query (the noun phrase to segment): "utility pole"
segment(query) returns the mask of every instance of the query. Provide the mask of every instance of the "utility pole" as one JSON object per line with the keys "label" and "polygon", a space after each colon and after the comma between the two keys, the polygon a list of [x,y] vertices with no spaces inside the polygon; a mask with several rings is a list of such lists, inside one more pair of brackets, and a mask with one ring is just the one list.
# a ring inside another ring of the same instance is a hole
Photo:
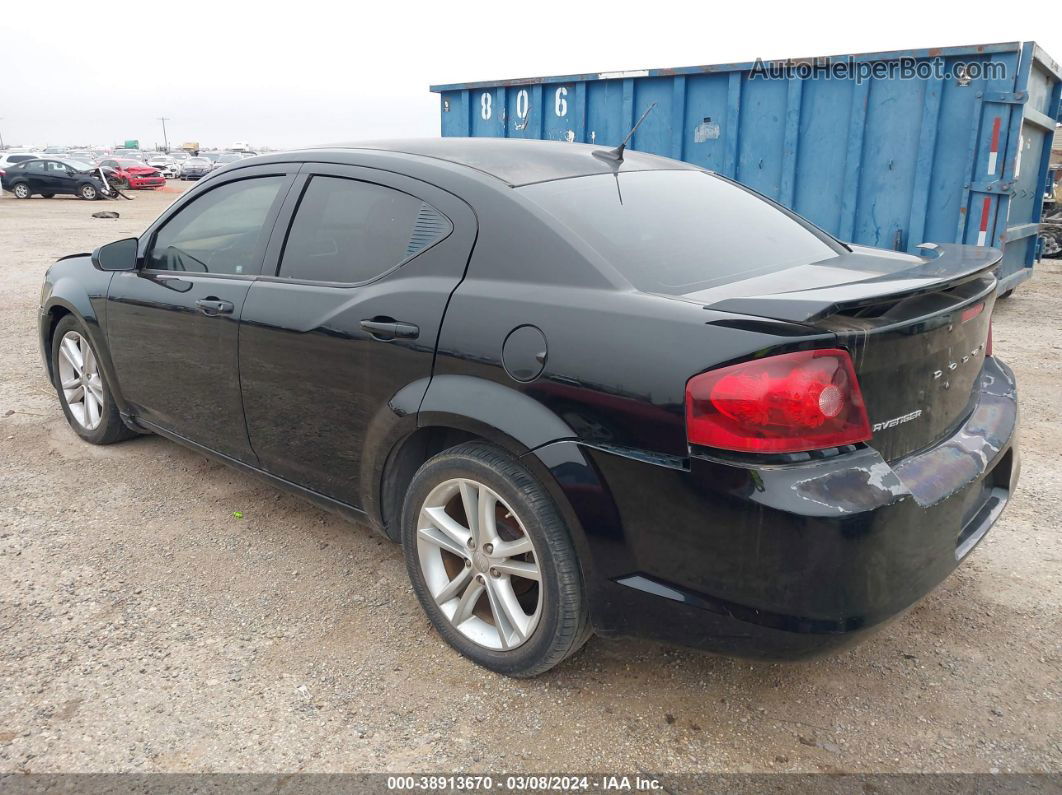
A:
{"label": "utility pole", "polygon": [[171,120],[167,117],[157,117],[162,122],[162,126],[164,137],[164,146],[167,153],[169,150],[167,133],[166,132],[166,121]]}
{"label": "utility pole", "polygon": [[[2,150],[5,148],[3,142],[2,133],[0,133],[0,150]],[[2,121],[4,117],[0,117],[0,121]]]}

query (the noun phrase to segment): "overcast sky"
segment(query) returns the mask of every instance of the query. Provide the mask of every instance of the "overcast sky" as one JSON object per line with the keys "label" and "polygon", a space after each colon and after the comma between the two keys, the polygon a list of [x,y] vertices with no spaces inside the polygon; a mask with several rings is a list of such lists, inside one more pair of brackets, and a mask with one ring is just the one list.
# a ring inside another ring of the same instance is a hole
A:
{"label": "overcast sky", "polygon": [[1042,0],[866,3],[857,2],[799,3],[640,3],[430,2],[319,3],[312,0],[277,3],[203,4],[51,0],[42,7],[9,3],[3,15],[4,45],[0,52],[0,135],[9,144],[111,144],[136,137],[144,147],[163,142],[159,116],[167,116],[170,143],[196,139],[206,146],[226,146],[238,140],[261,146],[285,147],[370,138],[439,135],[439,106],[428,84],[685,65],[1034,39],[1057,59],[1062,59],[1062,6]]}

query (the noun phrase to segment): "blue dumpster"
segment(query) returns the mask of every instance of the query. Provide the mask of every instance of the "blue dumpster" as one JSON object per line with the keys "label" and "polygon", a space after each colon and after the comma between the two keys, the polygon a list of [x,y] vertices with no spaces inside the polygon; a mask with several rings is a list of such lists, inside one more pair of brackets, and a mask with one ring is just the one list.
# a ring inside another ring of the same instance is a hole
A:
{"label": "blue dumpster", "polygon": [[1038,252],[1038,233],[1054,129],[1061,114],[1062,69],[1032,41],[816,58],[572,75],[430,86],[440,95],[442,135],[535,138],[616,146],[649,105],[656,104],[629,144],[632,148],[684,160],[730,177],[789,207],[845,241],[912,252],[923,242],[958,242],[1002,248],[1000,291],[1009,290],[1029,276]]}

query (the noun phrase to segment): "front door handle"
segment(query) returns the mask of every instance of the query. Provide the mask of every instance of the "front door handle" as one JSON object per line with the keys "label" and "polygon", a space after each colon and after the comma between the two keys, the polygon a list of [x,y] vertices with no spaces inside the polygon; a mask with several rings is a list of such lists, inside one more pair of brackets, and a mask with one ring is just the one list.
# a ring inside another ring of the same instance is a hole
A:
{"label": "front door handle", "polygon": [[360,324],[363,329],[368,332],[375,338],[380,340],[405,339],[416,339],[420,332],[419,327],[413,324],[395,320],[388,317],[378,317],[362,320]]}
{"label": "front door handle", "polygon": [[224,314],[232,314],[234,310],[234,305],[231,301],[220,300],[215,297],[209,297],[204,299],[199,299],[194,302],[196,306],[202,314],[212,317]]}

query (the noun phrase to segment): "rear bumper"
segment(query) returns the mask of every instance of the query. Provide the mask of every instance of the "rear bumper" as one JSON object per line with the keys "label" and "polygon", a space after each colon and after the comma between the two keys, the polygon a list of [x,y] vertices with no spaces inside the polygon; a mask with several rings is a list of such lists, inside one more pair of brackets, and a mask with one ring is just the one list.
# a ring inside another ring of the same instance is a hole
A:
{"label": "rear bumper", "polygon": [[998,360],[989,357],[977,383],[974,409],[964,423],[933,447],[889,464],[871,447],[815,462],[778,466],[753,466],[695,457],[675,467],[666,462],[582,447],[587,467],[576,475],[570,442],[559,442],[535,451],[564,489],[585,533],[584,566],[594,628],[603,634],[635,635],[736,655],[771,659],[798,658],[841,647],[914,604],[948,576],[996,522],[1017,482],[1020,466],[1015,442],[1018,418],[1014,374]]}

